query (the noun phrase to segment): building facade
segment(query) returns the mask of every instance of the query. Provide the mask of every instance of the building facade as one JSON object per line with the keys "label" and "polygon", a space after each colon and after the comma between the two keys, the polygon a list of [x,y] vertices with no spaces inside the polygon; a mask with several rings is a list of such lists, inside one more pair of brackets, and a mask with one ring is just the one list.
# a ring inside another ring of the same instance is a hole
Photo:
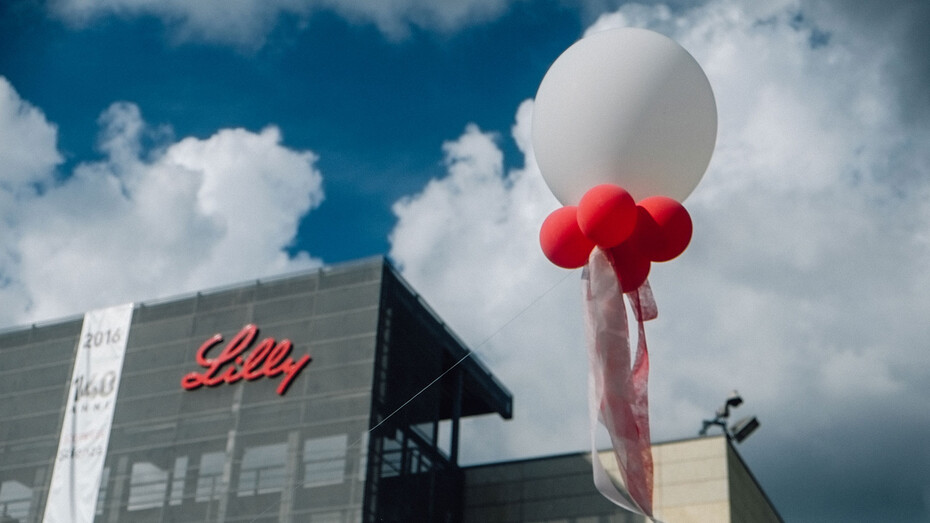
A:
{"label": "building facade", "polygon": [[[507,420],[512,414],[512,395],[457,339],[383,258],[375,258],[178,298],[89,312],[81,317],[0,331],[0,523],[31,523],[75,520],[74,513],[94,522],[402,522],[435,521],[642,522],[602,498],[592,486],[590,456],[582,454],[464,467],[458,465],[459,421],[466,416],[497,415]],[[713,455],[689,463],[688,452],[673,446],[656,446],[656,511],[667,510],[667,521],[778,521],[742,518],[741,506],[775,512],[728,442],[719,438],[703,438],[696,445]],[[102,368],[87,358],[120,346],[117,367]],[[707,501],[711,519],[686,519],[695,506]],[[101,319],[112,312],[125,322],[111,324]],[[102,423],[89,429],[80,424],[91,418]],[[701,474],[710,474],[716,488],[707,487]]]}
{"label": "building facade", "polygon": [[511,395],[427,308],[385,261],[380,258],[297,275],[133,307],[117,394],[105,375],[76,377],[72,370],[80,347],[123,334],[83,332],[81,318],[0,332],[0,512],[5,521],[38,522],[56,497],[48,495],[56,462],[67,461],[60,438],[70,394],[80,396],[71,409],[105,408],[108,394],[116,397],[109,439],[105,454],[93,513],[97,522],[458,521],[462,512],[462,473],[457,464],[459,418],[491,413],[511,417]]}

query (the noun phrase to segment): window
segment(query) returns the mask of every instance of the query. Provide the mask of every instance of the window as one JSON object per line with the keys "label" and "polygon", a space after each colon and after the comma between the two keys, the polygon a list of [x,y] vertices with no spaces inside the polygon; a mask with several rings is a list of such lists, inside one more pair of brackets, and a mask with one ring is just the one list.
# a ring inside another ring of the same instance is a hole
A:
{"label": "window", "polygon": [[150,462],[137,462],[132,465],[130,481],[130,489],[128,507],[130,511],[161,507],[164,502],[168,484],[168,471],[162,470]]}
{"label": "window", "polygon": [[109,474],[110,470],[109,467],[104,467],[102,471],[100,486],[98,492],[97,502],[95,510],[95,515],[98,516],[103,515],[105,506],[107,488],[109,479]]}
{"label": "window", "polygon": [[317,438],[306,439],[304,443],[303,454],[304,473],[303,484],[306,488],[342,483],[345,476],[347,445],[347,434]]}
{"label": "window", "polygon": [[212,452],[201,455],[195,498],[196,502],[203,502],[221,498],[221,486],[220,484],[225,463],[225,452]]}
{"label": "window", "polygon": [[381,465],[380,476],[384,478],[399,476],[403,470],[403,465],[402,461],[403,455],[403,435],[399,430],[392,436],[387,436],[380,438],[381,447]]}
{"label": "window", "polygon": [[242,460],[238,485],[238,496],[245,496],[283,491],[286,477],[285,467],[287,447],[285,443],[251,447],[246,449]]}
{"label": "window", "polygon": [[182,504],[183,498],[187,464],[188,460],[187,456],[183,456],[176,458],[172,479],[171,492],[169,500],[169,505],[176,506]]}
{"label": "window", "polygon": [[[367,463],[368,453],[369,433],[367,432],[363,432],[358,443],[359,449],[359,465],[357,473],[357,477],[358,481],[365,481],[367,476]],[[360,517],[357,521],[361,521]]]}
{"label": "window", "polygon": [[32,496],[32,489],[17,481],[13,480],[7,480],[0,483],[0,516],[5,522],[5,517],[7,516],[15,520],[24,519],[28,516],[30,508]]}

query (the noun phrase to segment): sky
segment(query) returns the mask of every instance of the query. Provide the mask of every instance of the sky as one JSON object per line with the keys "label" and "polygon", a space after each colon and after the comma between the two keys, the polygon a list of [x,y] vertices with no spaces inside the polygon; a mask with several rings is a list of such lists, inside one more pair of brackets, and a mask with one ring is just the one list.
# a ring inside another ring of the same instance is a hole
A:
{"label": "sky", "polygon": [[483,418],[464,425],[462,460],[471,463],[581,451],[588,445],[580,272],[555,268],[542,255],[537,242],[541,220],[559,205],[540,177],[530,136],[535,90],[552,61],[588,32],[623,26],[651,28],[680,42],[703,67],[715,92],[718,114],[717,148],[702,182],[685,203],[695,223],[693,242],[680,258],[654,267],[650,277],[660,316],[646,325],[651,357],[650,404],[653,438],[660,441],[692,437],[734,388],[746,399],[733,418],[756,414],[762,425],[738,450],[786,521],[819,522],[930,520],[930,169],[930,5],[921,1],[714,0],[632,4],[610,0],[304,1],[7,0],[0,5],[0,326],[24,325],[129,301],[145,301],[369,256],[387,255],[410,283],[515,394],[513,421]]}

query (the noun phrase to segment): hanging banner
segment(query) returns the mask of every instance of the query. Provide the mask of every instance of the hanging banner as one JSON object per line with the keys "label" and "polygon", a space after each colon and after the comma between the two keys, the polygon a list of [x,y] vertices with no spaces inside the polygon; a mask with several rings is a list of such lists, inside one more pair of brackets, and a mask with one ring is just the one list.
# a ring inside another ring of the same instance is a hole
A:
{"label": "hanging banner", "polygon": [[92,523],[94,516],[104,462],[106,455],[133,309],[132,303],[114,307],[86,312],[79,339],[62,428],[43,519],[43,523]]}

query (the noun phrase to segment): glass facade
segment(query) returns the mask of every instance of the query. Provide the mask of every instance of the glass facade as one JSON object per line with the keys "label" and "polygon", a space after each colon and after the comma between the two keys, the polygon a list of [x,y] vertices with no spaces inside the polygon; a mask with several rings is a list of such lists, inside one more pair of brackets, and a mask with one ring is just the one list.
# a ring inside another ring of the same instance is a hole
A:
{"label": "glass facade", "polygon": [[[461,417],[495,412],[509,419],[512,397],[428,309],[382,258],[160,302],[138,304],[134,310],[110,438],[96,508],[96,522],[460,521],[462,517],[462,476],[457,464],[458,421]],[[45,506],[82,319],[76,319],[0,332],[0,522],[39,522]],[[206,373],[197,349],[214,340],[203,354],[212,359],[238,342],[246,349],[215,374],[221,376],[234,366],[240,376],[186,391],[181,380],[191,373]],[[313,360],[292,377],[267,364],[286,339],[291,342],[287,356],[295,360],[309,354]],[[249,360],[269,339],[264,367]],[[240,338],[248,325],[258,328],[254,338]]]}

